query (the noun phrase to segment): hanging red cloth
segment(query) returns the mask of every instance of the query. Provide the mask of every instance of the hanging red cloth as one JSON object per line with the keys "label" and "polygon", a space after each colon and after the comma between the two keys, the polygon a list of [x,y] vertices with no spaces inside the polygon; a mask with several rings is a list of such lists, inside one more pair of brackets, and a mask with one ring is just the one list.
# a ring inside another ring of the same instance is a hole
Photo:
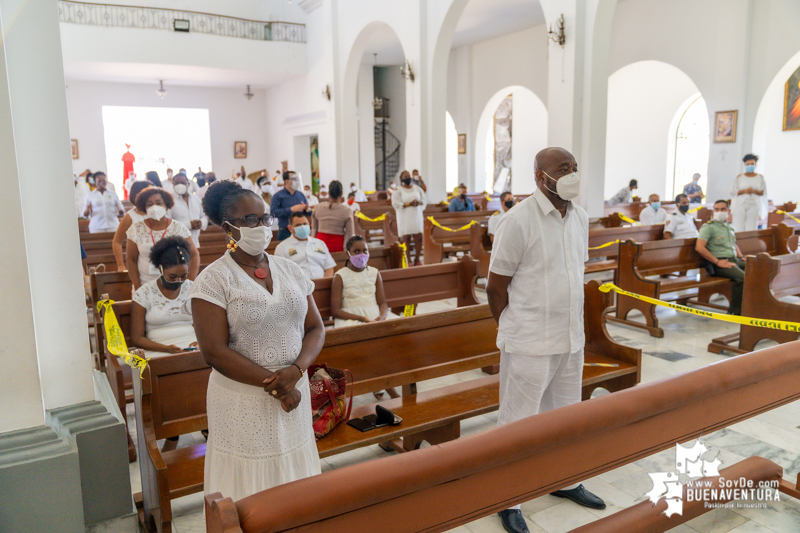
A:
{"label": "hanging red cloth", "polygon": [[126,144],[127,151],[123,155],[121,160],[123,161],[123,187],[124,199],[128,200],[128,189],[125,185],[130,175],[134,170],[133,165],[135,161],[135,157],[130,151],[130,145]]}

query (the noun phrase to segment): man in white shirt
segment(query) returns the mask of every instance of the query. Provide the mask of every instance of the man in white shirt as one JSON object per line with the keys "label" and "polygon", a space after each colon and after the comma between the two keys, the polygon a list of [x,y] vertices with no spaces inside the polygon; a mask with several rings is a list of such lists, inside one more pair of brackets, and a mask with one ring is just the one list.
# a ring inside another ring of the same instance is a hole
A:
{"label": "man in white shirt", "polygon": [[351,182],[350,187],[350,192],[354,193],[354,198],[355,202],[367,202],[368,200],[365,193],[358,188],[354,182]]}
{"label": "man in white shirt", "polygon": [[[580,192],[577,162],[569,152],[560,148],[546,148],[536,155],[534,168],[537,191],[503,216],[495,237],[486,290],[491,311],[498,324],[497,345],[501,352],[499,426],[544,412],[580,402],[584,359],[583,280],[585,263],[588,259],[588,214],[572,201]],[[572,499],[581,505],[597,509],[606,508],[602,500],[578,484],[555,492],[554,496]],[[521,533],[528,531],[518,506],[499,512],[506,531]]]}
{"label": "man in white shirt", "polygon": [[687,213],[690,207],[690,198],[685,194],[679,194],[675,200],[678,207],[678,212],[670,215],[667,220],[664,230],[663,239],[680,239],[697,238],[699,235],[693,216]]}
{"label": "man in white shirt", "polygon": [[203,210],[201,200],[195,195],[189,193],[189,179],[183,174],[179,173],[173,177],[173,187],[174,191],[172,195],[174,199],[174,205],[171,210],[171,217],[172,219],[185,225],[190,230],[194,243],[198,248],[200,245],[199,238],[200,232],[207,229],[208,225],[208,219]]}
{"label": "man in white shirt", "polygon": [[83,217],[90,217],[89,228],[90,233],[112,232],[116,230],[119,225],[119,217],[124,216],[124,209],[122,204],[115,192],[107,189],[107,180],[106,175],[102,172],[98,172],[93,175],[96,188],[87,195],[84,204]]}
{"label": "man in white shirt", "polygon": [[288,227],[292,235],[284,240],[277,247],[274,256],[288,258],[299,266],[311,280],[333,276],[336,261],[332,257],[325,243],[321,240],[310,236],[311,227],[308,218],[303,211],[291,213]]}
{"label": "man in white shirt", "polygon": [[304,194],[308,201],[308,207],[312,208],[319,204],[319,200],[316,196],[312,194],[311,187],[308,185],[304,185]]}
{"label": "man in white shirt", "polygon": [[639,220],[642,225],[652,225],[665,223],[667,218],[668,214],[661,206],[659,194],[651,194],[649,198],[649,205],[642,210],[639,215]]}
{"label": "man in white shirt", "polygon": [[236,172],[234,176],[234,171],[232,171],[232,181],[239,184],[242,188],[258,193],[252,181],[245,176],[240,173]]}
{"label": "man in white shirt", "polygon": [[360,211],[360,204],[356,200],[357,193],[353,192],[348,193],[347,205],[353,213]]}
{"label": "man in white shirt", "polygon": [[173,194],[174,190],[173,180],[174,174],[172,168],[167,168],[166,173],[167,179],[162,181],[162,188],[171,194]]}
{"label": "man in white shirt", "polygon": [[494,235],[496,234],[500,221],[508,210],[509,210],[514,206],[512,192],[507,191],[502,193],[500,197],[501,205],[501,211],[496,212],[489,218],[488,225],[488,234],[492,242],[494,242]]}
{"label": "man in white shirt", "polygon": [[629,181],[629,186],[623,188],[614,195],[609,201],[610,205],[615,205],[621,203],[628,203],[632,202],[633,191],[638,188],[638,181],[634,179]]}

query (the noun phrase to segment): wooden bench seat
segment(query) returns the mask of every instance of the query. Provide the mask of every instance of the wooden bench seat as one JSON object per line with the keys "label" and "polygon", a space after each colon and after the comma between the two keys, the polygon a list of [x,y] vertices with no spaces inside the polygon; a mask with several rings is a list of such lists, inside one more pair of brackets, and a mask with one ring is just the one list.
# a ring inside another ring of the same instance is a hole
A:
{"label": "wooden bench seat", "polygon": [[[781,301],[783,297],[800,295],[800,255],[794,254],[771,257],[764,252],[755,256],[747,256],[742,305],[742,316],[766,320],[776,320],[792,322],[800,322],[800,304]],[[726,351],[738,354],[743,354],[754,350],[759,341],[768,339],[780,343],[792,342],[799,339],[800,335],[795,332],[741,325],[739,332],[713,339],[707,350],[716,354]],[[738,346],[733,345],[738,342]]]}
{"label": "wooden bench seat", "polygon": [[[433,225],[431,221],[425,218],[423,228],[423,260],[426,265],[440,263],[447,255],[470,251],[471,228],[460,231],[447,231]],[[474,220],[480,223],[487,223],[492,213],[488,212],[474,211],[470,212],[443,213],[433,217],[442,226],[454,230],[461,228]]]}
{"label": "wooden bench seat", "polygon": [[[683,292],[671,299],[679,303],[692,303],[722,310],[727,308],[711,303],[710,298],[715,294],[721,294],[730,300],[732,281],[719,276],[708,276],[704,268],[704,259],[695,251],[696,239],[682,239],[639,243],[629,240],[619,245],[617,284],[626,291],[662,300],[667,293]],[[664,334],[663,329],[659,327],[654,305],[620,294],[617,298],[616,315],[607,317],[613,321],[648,330],[651,336],[661,338]],[[775,255],[788,253],[788,239],[791,234],[791,229],[784,225],[765,230],[737,233],[737,243],[743,255],[765,252]],[[634,310],[638,310],[644,315],[645,324],[630,320],[626,316]],[[699,271],[698,275],[658,278],[662,275],[673,275],[677,272]]]}

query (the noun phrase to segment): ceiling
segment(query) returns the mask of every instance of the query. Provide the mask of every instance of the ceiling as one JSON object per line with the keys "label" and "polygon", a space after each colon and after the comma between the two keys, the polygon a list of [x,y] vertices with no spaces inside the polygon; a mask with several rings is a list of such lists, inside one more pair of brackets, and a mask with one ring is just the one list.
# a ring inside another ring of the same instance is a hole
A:
{"label": "ceiling", "polygon": [[[459,20],[452,44],[452,48],[473,44],[544,24],[545,20],[539,0],[470,0]],[[379,66],[394,65],[401,65],[405,60],[400,42],[395,33],[384,29],[373,35],[362,58],[362,64],[373,64],[374,58],[373,54],[378,53],[377,62]]]}

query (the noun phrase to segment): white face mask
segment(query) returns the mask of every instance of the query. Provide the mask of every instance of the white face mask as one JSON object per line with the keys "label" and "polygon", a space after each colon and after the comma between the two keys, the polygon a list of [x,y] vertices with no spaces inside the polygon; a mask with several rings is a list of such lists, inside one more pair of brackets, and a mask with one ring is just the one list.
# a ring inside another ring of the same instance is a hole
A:
{"label": "white face mask", "polygon": [[721,212],[714,212],[713,215],[714,220],[718,221],[719,222],[726,223],[728,220],[728,212],[724,212],[720,211]]}
{"label": "white face mask", "polygon": [[305,189],[304,194],[306,198],[310,198],[311,196],[311,191]]}
{"label": "white face mask", "polygon": [[354,185],[350,187],[351,191],[352,192],[357,192],[358,189],[357,186]]}
{"label": "white face mask", "polygon": [[176,184],[178,185],[174,185],[174,192],[180,196],[184,196],[182,195],[186,194],[188,187],[184,184]]}
{"label": "white face mask", "polygon": [[556,182],[556,190],[554,191],[545,185],[545,188],[552,193],[557,194],[563,201],[569,201],[579,196],[580,192],[580,178],[577,172],[566,175],[556,180],[543,171],[544,174],[550,179]]}
{"label": "white face mask", "polygon": [[166,207],[159,205],[153,205],[148,207],[146,211],[147,217],[153,220],[157,221],[162,219],[166,214]]}
{"label": "white face mask", "polygon": [[260,188],[263,193],[269,193],[271,192],[271,188],[270,185],[261,185]]}
{"label": "white face mask", "polygon": [[240,233],[240,238],[238,241],[234,240],[235,244],[247,254],[253,256],[257,256],[267,248],[272,238],[272,231],[270,227],[264,226],[259,226],[252,228],[245,226],[243,227],[237,227]]}

